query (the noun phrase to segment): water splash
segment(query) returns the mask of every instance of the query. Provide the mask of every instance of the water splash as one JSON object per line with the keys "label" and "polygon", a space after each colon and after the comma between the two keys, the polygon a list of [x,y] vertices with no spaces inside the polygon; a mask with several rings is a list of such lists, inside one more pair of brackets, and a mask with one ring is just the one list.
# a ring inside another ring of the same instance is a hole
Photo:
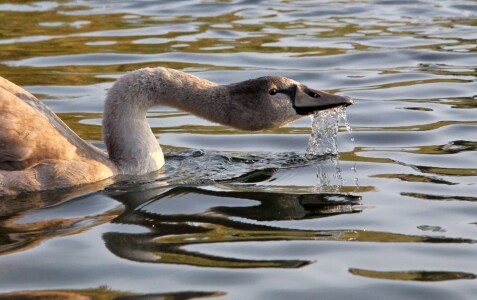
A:
{"label": "water splash", "polygon": [[[337,138],[340,120],[343,120],[345,127],[348,132],[353,132],[348,122],[345,107],[338,107],[336,108],[318,112],[310,116],[312,131],[308,144],[306,152],[306,157],[310,159],[318,157],[324,158],[317,166],[317,175],[318,182],[314,189],[315,192],[338,192],[346,182],[343,176],[339,161],[339,156]],[[354,182],[355,186],[358,186],[356,167],[354,164],[352,170],[355,174]],[[355,141],[352,137],[351,142]]]}
{"label": "water splash", "polygon": [[228,152],[208,150],[185,150],[176,152],[170,154],[166,154],[166,169],[165,176],[163,180],[167,180],[168,184],[190,184],[197,185],[212,184],[217,182],[232,181],[237,180],[248,173],[260,170],[281,169],[285,169],[301,167],[314,164],[322,158],[312,159],[307,158],[304,153],[286,152],[280,153],[258,152]]}
{"label": "water splash", "polygon": [[306,152],[306,157],[313,158],[318,156],[333,155],[338,155],[337,137],[340,118],[344,121],[345,127],[348,132],[352,131],[351,127],[347,121],[346,110],[344,106],[317,112],[312,115],[310,115],[312,131],[308,144]]}

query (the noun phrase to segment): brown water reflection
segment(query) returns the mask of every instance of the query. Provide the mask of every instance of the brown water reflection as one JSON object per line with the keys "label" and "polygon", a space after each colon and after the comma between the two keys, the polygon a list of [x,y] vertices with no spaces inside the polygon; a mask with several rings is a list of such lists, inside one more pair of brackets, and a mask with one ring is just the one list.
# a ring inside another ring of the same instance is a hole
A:
{"label": "brown water reflection", "polygon": [[[41,193],[26,193],[16,197],[4,197],[0,203],[0,255],[6,255],[29,250],[50,239],[77,234],[85,231],[102,224],[109,222],[113,219],[121,212],[121,208],[115,208],[106,210],[97,214],[90,214],[79,211],[73,213],[77,215],[68,218],[61,214],[56,215],[42,214],[42,212],[52,210],[73,200],[80,203],[83,199],[94,198],[94,194],[89,194],[103,187],[112,181],[108,181],[56,191],[49,191]],[[109,208],[108,204],[104,204]]]}
{"label": "brown water reflection", "polygon": [[0,299],[19,300],[66,300],[115,299],[113,300],[151,299],[184,300],[192,299],[213,298],[224,296],[225,292],[213,292],[191,291],[169,293],[139,294],[131,292],[125,292],[113,290],[105,286],[100,286],[102,287],[82,290],[49,290],[27,291],[20,291],[9,293],[4,293],[0,294]]}
{"label": "brown water reflection", "polygon": [[477,275],[470,273],[457,272],[433,271],[405,271],[401,272],[397,271],[392,271],[388,272],[367,270],[357,269],[350,269],[349,272],[354,275],[366,277],[370,278],[383,279],[393,280],[416,281],[420,281],[433,282],[453,280],[470,279],[476,279]]}

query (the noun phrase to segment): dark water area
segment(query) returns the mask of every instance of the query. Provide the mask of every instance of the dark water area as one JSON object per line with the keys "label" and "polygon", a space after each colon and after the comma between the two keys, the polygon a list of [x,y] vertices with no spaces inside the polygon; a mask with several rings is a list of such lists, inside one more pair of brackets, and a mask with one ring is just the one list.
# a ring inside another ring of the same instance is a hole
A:
{"label": "dark water area", "polygon": [[346,110],[352,133],[341,124],[338,136],[339,156],[307,158],[305,152],[311,131],[309,118],[305,117],[283,128],[253,133],[220,126],[167,107],[155,107],[147,117],[166,155],[166,168],[146,178],[129,179],[103,188],[93,186],[0,199],[0,299],[200,299],[476,299],[477,288],[477,2],[472,0],[370,1],[189,1],[0,1],[0,75],[34,93],[83,138],[102,148],[101,123],[103,100],[114,80],[125,72],[144,67],[163,66],[182,70],[221,84],[267,75],[286,76],[316,88],[355,98],[355,104]]}

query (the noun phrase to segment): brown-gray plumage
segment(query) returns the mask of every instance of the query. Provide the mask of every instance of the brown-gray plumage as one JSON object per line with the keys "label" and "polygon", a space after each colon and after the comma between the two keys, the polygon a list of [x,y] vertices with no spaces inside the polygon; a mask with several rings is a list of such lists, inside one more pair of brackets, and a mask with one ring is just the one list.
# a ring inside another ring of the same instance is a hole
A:
{"label": "brown-gray plumage", "polygon": [[152,105],[166,105],[186,111],[208,120],[244,130],[258,130],[279,127],[315,111],[337,106],[352,104],[352,99],[311,89],[302,84],[284,77],[263,77],[229,85],[218,85],[214,83],[180,71],[164,68],[146,68],[124,74],[113,86],[108,93],[104,106],[103,132],[107,153],[86,142],[80,138],[50,110],[40,101],[23,89],[0,77],[0,194],[14,194],[24,191],[34,191],[54,189],[95,182],[121,174],[140,175],[159,170],[164,164],[164,159],[161,149],[146,120],[146,113]]}

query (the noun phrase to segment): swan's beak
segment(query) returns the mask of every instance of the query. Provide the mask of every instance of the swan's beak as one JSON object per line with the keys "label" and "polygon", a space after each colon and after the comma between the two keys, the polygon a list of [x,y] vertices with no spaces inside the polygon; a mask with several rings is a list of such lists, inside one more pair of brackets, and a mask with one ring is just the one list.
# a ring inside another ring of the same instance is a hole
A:
{"label": "swan's beak", "polygon": [[318,111],[336,107],[341,106],[348,106],[353,104],[353,100],[349,97],[331,94],[318,90],[311,89],[305,86],[297,86],[295,90],[295,94],[293,100],[293,105],[297,113],[301,115],[308,115]]}

